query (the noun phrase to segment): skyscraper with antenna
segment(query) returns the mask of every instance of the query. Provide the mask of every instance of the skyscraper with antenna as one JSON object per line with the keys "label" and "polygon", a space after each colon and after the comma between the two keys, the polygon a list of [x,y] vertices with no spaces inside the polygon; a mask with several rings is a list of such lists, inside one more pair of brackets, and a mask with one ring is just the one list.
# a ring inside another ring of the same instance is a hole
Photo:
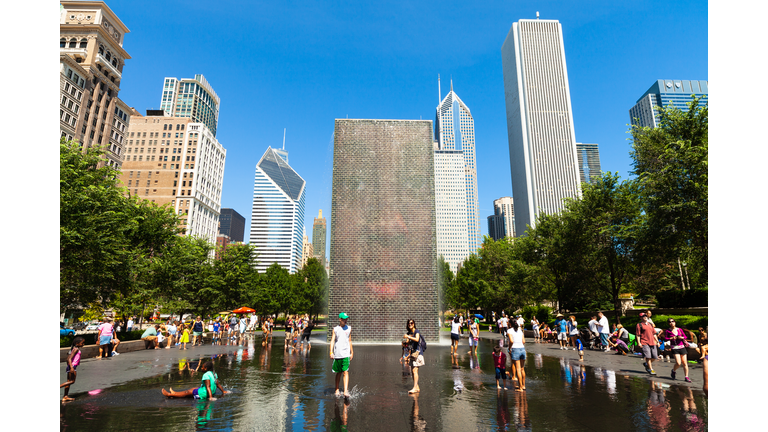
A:
{"label": "skyscraper with antenna", "polygon": [[435,169],[438,255],[442,255],[453,271],[471,253],[475,253],[481,245],[480,220],[477,187],[477,175],[475,145],[474,120],[468,107],[453,90],[452,78],[449,92],[443,99],[440,88],[440,80],[438,75],[439,103],[436,109],[435,134]]}

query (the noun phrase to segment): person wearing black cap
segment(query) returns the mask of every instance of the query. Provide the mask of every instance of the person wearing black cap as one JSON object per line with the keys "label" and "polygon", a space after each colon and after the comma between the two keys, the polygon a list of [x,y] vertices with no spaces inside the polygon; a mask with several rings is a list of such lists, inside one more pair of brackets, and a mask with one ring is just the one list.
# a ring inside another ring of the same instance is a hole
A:
{"label": "person wearing black cap", "polygon": [[347,323],[349,316],[343,312],[339,314],[339,325],[334,327],[330,344],[330,357],[333,361],[332,371],[336,373],[335,384],[335,395],[340,397],[339,386],[340,380],[343,376],[344,391],[343,396],[349,399],[348,384],[348,371],[350,362],[353,356],[353,349],[351,339],[351,328]]}

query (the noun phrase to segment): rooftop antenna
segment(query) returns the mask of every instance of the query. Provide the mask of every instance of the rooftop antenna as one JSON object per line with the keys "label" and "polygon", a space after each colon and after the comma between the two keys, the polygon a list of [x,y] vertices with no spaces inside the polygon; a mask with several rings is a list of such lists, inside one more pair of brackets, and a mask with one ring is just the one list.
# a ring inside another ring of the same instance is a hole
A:
{"label": "rooftop antenna", "polygon": [[440,84],[440,76],[438,73],[438,86],[439,94],[438,105],[439,105],[442,99]]}
{"label": "rooftop antenna", "polygon": [[453,92],[452,76],[451,75],[450,84],[451,88],[451,92]]}
{"label": "rooftop antenna", "polygon": [[539,17],[539,11],[537,11],[536,14],[536,18],[538,21]]}
{"label": "rooftop antenna", "polygon": [[286,127],[285,129],[284,127],[284,134],[283,143],[282,150],[284,150],[285,142]]}

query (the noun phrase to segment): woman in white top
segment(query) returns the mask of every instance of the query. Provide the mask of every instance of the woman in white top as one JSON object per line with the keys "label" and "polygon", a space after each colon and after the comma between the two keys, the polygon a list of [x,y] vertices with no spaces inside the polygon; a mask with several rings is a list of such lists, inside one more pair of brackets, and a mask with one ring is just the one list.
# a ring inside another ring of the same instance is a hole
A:
{"label": "woman in white top", "polygon": [[458,315],[456,315],[451,323],[451,355],[454,355],[458,353],[458,345],[460,337],[460,329],[461,323]]}
{"label": "woman in white top", "polygon": [[577,323],[576,319],[574,315],[569,316],[570,320],[567,324],[567,328],[569,332],[568,335],[572,345],[574,351],[577,349],[577,344],[576,340],[579,338],[579,333],[577,327]]}
{"label": "woman in white top", "polygon": [[524,361],[526,357],[524,342],[523,330],[519,325],[515,319],[511,322],[512,327],[507,331],[507,335],[510,346],[509,350],[511,362],[512,376],[517,378],[518,386],[515,390],[520,392],[526,390],[525,385],[525,380]]}
{"label": "woman in white top", "polygon": [[536,343],[540,337],[539,330],[539,323],[535,316],[534,316],[531,321],[532,326],[534,334],[534,339]]}

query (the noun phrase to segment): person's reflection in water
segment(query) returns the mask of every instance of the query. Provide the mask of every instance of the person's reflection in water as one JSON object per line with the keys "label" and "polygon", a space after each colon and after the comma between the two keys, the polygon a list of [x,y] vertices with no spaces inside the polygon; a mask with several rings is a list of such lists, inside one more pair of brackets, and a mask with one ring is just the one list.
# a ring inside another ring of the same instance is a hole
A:
{"label": "person's reflection in water", "polygon": [[706,427],[703,421],[699,418],[697,408],[691,388],[687,386],[677,386],[676,390],[682,402],[682,407],[680,408],[682,415],[680,422],[680,429],[684,431],[697,431],[706,430]]}
{"label": "person's reflection in water", "polygon": [[543,369],[543,356],[540,354],[535,354],[534,357],[535,366],[537,370],[539,370]]}
{"label": "person's reflection in water", "polygon": [[[497,430],[503,431],[508,429],[508,425],[510,421],[510,415],[508,407],[508,394],[509,392],[502,389],[497,389]],[[521,391],[516,393],[522,393]]]}
{"label": "person's reflection in water", "polygon": [[348,398],[337,398],[335,404],[334,410],[335,416],[330,425],[330,431],[336,432],[347,431],[348,417],[348,409],[351,402]]}
{"label": "person's reflection in water", "polygon": [[414,401],[412,415],[411,431],[425,431],[426,429],[427,423],[424,419],[419,413],[419,407],[418,403],[419,393],[413,393],[409,395],[411,395]]}
{"label": "person's reflection in water", "polygon": [[661,383],[650,381],[649,397],[647,401],[647,406],[646,410],[648,414],[650,422],[654,430],[663,431],[668,430],[670,424],[669,407],[665,398],[665,392]]}
{"label": "person's reflection in water", "polygon": [[212,412],[211,407],[209,402],[205,401],[199,401],[196,406],[197,412],[197,419],[196,423],[199,428],[205,427],[212,417]]}
{"label": "person's reflection in water", "polygon": [[453,389],[457,393],[461,393],[464,388],[462,378],[462,373],[461,368],[459,364],[458,355],[454,355],[456,356],[452,356],[452,373],[454,385]]}
{"label": "person's reflection in water", "polygon": [[531,431],[532,427],[530,419],[528,413],[527,392],[516,392],[515,394],[516,414],[516,418],[515,425],[517,431]]}

